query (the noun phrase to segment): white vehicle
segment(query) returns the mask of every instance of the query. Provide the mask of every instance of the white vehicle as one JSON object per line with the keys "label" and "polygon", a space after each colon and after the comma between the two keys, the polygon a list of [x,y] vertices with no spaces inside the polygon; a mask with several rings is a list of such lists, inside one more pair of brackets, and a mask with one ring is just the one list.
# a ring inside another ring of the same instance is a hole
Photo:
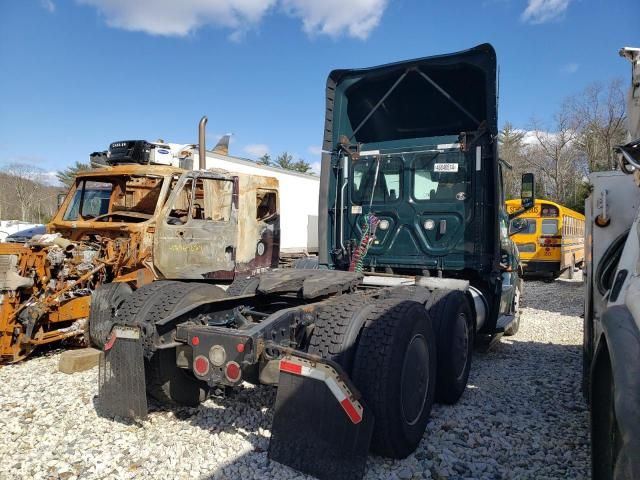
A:
{"label": "white vehicle", "polygon": [[640,479],[640,199],[640,49],[624,48],[619,53],[632,62],[632,85],[629,95],[628,114],[629,142],[616,148],[619,158],[620,171],[599,172],[591,174],[589,179],[593,189],[585,204],[586,226],[585,256],[586,262],[585,277],[586,287],[583,356],[583,388],[591,410],[592,474],[593,480],[614,479]]}
{"label": "white vehicle", "polygon": [[18,232],[42,226],[42,224],[37,224],[25,222],[18,220],[0,220],[0,242],[4,242],[7,237]]}

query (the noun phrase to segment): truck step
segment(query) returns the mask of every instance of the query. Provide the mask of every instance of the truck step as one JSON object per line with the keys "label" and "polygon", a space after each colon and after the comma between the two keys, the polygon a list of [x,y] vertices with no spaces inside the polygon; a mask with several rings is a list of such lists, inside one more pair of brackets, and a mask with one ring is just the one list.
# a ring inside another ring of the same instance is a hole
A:
{"label": "truck step", "polygon": [[516,319],[514,315],[503,315],[498,318],[494,332],[497,333],[504,333],[505,331]]}

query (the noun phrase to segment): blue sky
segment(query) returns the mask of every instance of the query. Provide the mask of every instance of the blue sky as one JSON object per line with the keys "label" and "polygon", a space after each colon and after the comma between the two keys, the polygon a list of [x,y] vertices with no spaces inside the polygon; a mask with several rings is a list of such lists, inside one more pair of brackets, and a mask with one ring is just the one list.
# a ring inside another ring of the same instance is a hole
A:
{"label": "blue sky", "polygon": [[220,133],[233,132],[231,153],[253,159],[266,150],[274,156],[285,150],[312,163],[318,162],[324,115],[324,85],[330,69],[371,66],[404,59],[461,50],[488,41],[496,47],[500,69],[500,126],[507,120],[525,129],[532,116],[548,120],[564,97],[578,92],[589,83],[619,77],[628,82],[630,65],[616,54],[621,46],[640,46],[640,2],[636,0],[484,0],[473,1],[395,0],[0,0],[0,165],[12,162],[32,163],[52,172],[77,160],[86,161],[90,152],[105,149],[114,140],[138,138],[186,143],[197,142],[197,123],[201,115],[207,114],[210,147]]}

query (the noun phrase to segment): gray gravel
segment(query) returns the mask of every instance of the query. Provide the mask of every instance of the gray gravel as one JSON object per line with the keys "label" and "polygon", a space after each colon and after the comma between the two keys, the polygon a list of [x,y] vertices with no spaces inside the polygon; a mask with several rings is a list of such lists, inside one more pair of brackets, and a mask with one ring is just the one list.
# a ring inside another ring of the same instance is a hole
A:
{"label": "gray gravel", "polygon": [[[582,325],[582,282],[561,280],[553,283],[526,282],[522,326],[517,336],[505,338],[488,353],[476,352],[467,391],[456,406],[435,406],[426,433],[417,451],[405,460],[392,461],[370,456],[366,479],[433,479],[587,478],[589,474],[588,414],[580,392]],[[286,467],[268,462],[266,456],[275,390],[265,387],[249,388],[226,400],[209,400],[199,408],[152,412],[142,426],[113,422],[97,417],[92,403],[97,389],[97,370],[67,376],[57,372],[58,351],[0,369],[0,443],[3,449],[0,479],[80,478],[273,479],[307,478]]]}

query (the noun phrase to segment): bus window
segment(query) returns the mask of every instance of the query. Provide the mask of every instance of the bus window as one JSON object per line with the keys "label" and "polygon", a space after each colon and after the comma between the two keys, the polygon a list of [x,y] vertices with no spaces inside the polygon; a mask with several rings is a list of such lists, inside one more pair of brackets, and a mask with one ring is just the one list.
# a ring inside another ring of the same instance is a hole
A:
{"label": "bus window", "polygon": [[543,219],[542,222],[542,235],[556,235],[558,232],[558,221],[554,219]]}
{"label": "bus window", "polygon": [[535,253],[536,251],[536,244],[534,243],[527,243],[523,244],[517,243],[516,246],[520,254],[521,253]]}
{"label": "bus window", "polygon": [[[526,227],[522,230],[518,231],[517,233],[524,234],[532,234],[536,233],[536,219],[527,218],[526,219],[522,219],[526,222]],[[516,232],[512,225],[514,219],[512,219],[510,223],[509,229],[509,233],[512,234],[516,233]]]}

